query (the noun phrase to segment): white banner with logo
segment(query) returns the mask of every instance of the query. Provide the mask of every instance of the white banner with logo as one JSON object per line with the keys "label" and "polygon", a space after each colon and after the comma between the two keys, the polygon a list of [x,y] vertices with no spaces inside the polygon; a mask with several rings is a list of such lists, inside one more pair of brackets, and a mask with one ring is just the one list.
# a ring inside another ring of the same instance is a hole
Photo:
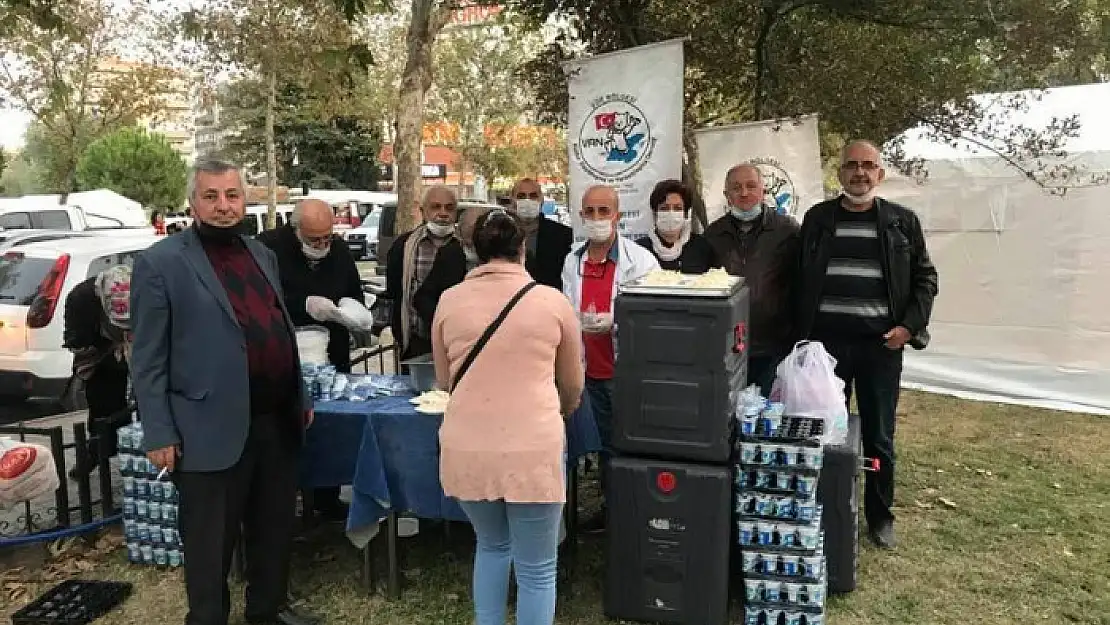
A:
{"label": "white banner with logo", "polygon": [[781,213],[793,216],[800,221],[805,211],[814,204],[824,200],[823,174],[817,116],[809,115],[791,119],[766,121],[701,129],[695,132],[702,180],[702,191],[706,204],[708,220],[712,221],[724,214],[726,206],[724,194],[725,177],[729,169],[736,165],[749,162],[757,165],[762,174],[766,189],[765,205],[774,206]]}
{"label": "white banner with logo", "polygon": [[568,77],[570,99],[568,123],[569,185],[568,206],[577,241],[583,239],[579,210],[584,192],[591,186],[601,184],[613,186],[619,191],[622,215],[621,233],[631,238],[645,236],[653,227],[648,198],[656,183],[664,179],[681,177],[682,160],[683,84],[684,65],[683,40],[676,39],[569,62],[564,67]]}

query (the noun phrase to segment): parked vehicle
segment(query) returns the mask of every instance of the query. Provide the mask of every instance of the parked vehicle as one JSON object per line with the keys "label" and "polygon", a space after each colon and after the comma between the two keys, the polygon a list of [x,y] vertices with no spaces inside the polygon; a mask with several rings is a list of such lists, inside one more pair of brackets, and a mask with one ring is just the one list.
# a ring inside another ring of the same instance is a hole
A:
{"label": "parked vehicle", "polygon": [[19,229],[6,230],[0,228],[0,253],[18,245],[37,242],[80,237],[90,235],[86,232],[63,230]]}
{"label": "parked vehicle", "polygon": [[381,206],[377,208],[364,216],[360,225],[346,233],[346,242],[356,260],[371,259],[377,259],[378,239],[378,233],[382,212]]}
{"label": "parked vehicle", "polygon": [[[383,205],[381,217],[378,224],[377,233],[378,242],[374,252],[377,261],[375,272],[379,275],[385,275],[386,258],[394,240],[400,233],[396,232],[396,222],[397,202],[395,201]],[[494,204],[481,202],[462,201],[458,202],[459,215],[471,208],[480,207],[491,209],[500,207]]]}
{"label": "parked vehicle", "polygon": [[105,189],[67,194],[63,203],[61,195],[31,195],[18,198],[0,200],[0,228],[11,229],[92,230],[107,228],[150,229],[150,224],[145,212],[139,203]]}
{"label": "parked vehicle", "polygon": [[154,235],[142,236],[112,237],[97,236],[77,237],[17,245],[0,255],[0,397],[23,399],[31,396],[57,398],[67,411],[84,407],[84,399],[77,385],[72,383],[72,354],[63,348],[64,310],[66,298],[74,286],[109,267],[119,264],[131,264],[137,254],[162,238]]}

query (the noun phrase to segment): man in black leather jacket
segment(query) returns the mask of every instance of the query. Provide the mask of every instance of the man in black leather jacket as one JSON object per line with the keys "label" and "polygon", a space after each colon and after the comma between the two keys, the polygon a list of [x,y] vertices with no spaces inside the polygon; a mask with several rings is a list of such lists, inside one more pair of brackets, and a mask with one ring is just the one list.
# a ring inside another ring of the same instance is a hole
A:
{"label": "man in black leather jacket", "polygon": [[868,141],[854,141],[843,149],[839,174],[843,195],[815,206],[806,213],[800,232],[800,261],[796,297],[796,329],[802,337],[821,341],[837,361],[836,374],[844,380],[848,399],[855,386],[865,456],[880,460],[880,471],[867,474],[864,503],[870,539],[881,548],[893,548],[894,450],[895,417],[900,387],[904,345],[923,350],[929,339],[927,328],[938,287],[938,274],[928,255],[924,234],[918,217],[907,207],[877,197],[877,189],[885,175],[878,147]]}

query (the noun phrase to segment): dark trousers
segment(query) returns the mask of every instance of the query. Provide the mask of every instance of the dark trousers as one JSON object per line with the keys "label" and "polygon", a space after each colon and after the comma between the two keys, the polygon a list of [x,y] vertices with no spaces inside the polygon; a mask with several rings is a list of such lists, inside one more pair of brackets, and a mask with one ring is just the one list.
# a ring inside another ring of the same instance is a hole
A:
{"label": "dark trousers", "polygon": [[897,408],[904,351],[887,349],[881,339],[852,341],[836,340],[823,342],[831,355],[837,360],[836,373],[845,383],[846,400],[849,404],[854,389],[860,419],[864,456],[880,460],[880,471],[866,473],[864,503],[866,520],[871,528],[894,520],[892,509],[894,499],[895,453],[894,441]]}
{"label": "dark trousers", "polygon": [[180,530],[184,545],[186,590],[189,609],[185,625],[227,625],[231,603],[227,580],[232,563],[233,551],[240,536],[245,538],[244,551],[247,563],[246,616],[249,622],[273,620],[286,603],[290,562],[290,552],[295,523],[296,487],[296,445],[273,416],[257,416],[252,419],[247,444],[238,463],[226,470],[213,472],[177,472],[175,476],[180,498]]}
{"label": "dark trousers", "polygon": [[[105,424],[110,423],[113,417],[127,408],[128,369],[125,364],[112,361],[106,361],[97,366],[88,380],[84,382],[84,393],[88,407],[87,422],[89,441],[90,467],[99,462],[100,456],[98,451],[102,445],[110,458],[117,453],[114,429],[110,432],[104,432],[106,438],[102,441],[97,438]],[[121,425],[127,420],[120,420]]]}
{"label": "dark trousers", "polygon": [[612,456],[613,418],[613,404],[612,400],[613,386],[613,380],[594,379],[587,377],[585,381],[585,388],[589,398],[596,423],[602,447],[600,454],[601,484],[603,492],[608,479],[609,461]]}

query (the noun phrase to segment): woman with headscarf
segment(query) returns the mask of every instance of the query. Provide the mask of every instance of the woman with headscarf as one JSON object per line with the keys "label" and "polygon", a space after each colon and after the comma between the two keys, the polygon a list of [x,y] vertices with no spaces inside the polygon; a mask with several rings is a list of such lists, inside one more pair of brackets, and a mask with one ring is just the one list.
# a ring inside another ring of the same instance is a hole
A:
{"label": "woman with headscarf", "polygon": [[651,252],[657,259],[662,269],[691,274],[705,273],[712,265],[712,252],[704,238],[691,232],[690,214],[693,196],[687,187],[678,180],[669,179],[658,183],[649,198],[655,228],[649,235],[635,241],[640,245]]}
{"label": "woman with headscarf", "polygon": [[[95,436],[104,424],[112,421],[114,416],[121,423],[127,420],[119,414],[126,411],[129,374],[127,362],[130,356],[130,296],[131,268],[121,265],[112,267],[76,285],[66,299],[64,318],[63,346],[74,354],[73,364],[74,382],[83,385],[88,408],[88,426],[90,436]],[[101,441],[90,437],[88,458],[79,458],[74,474],[90,472],[100,460],[99,449],[106,450],[108,457],[116,453],[116,440],[114,434]]]}

